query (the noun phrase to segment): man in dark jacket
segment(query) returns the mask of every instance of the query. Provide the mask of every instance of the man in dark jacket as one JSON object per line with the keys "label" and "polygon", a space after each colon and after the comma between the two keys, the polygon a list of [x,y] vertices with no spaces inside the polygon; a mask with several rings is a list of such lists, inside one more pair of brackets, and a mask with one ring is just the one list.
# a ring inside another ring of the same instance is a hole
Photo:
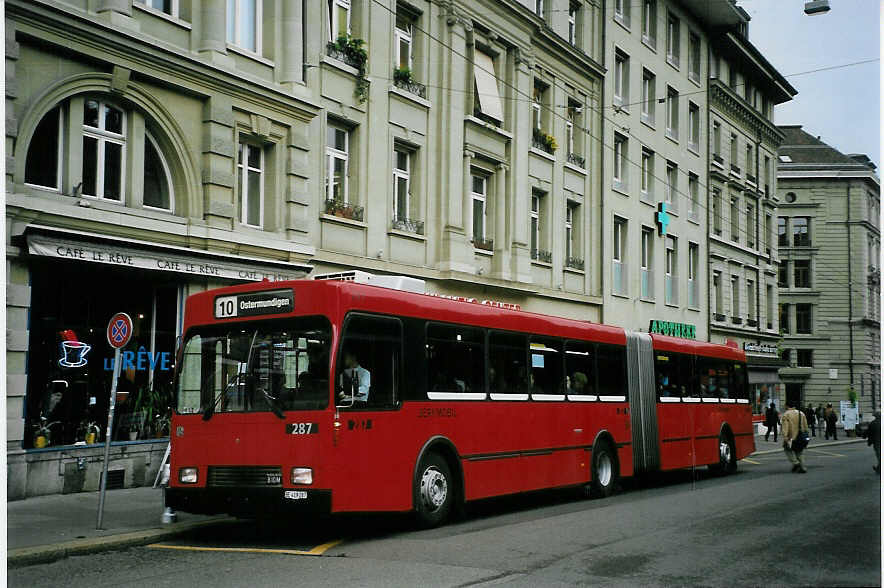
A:
{"label": "man in dark jacket", "polygon": [[812,436],[815,437],[816,435],[816,419],[815,412],[811,404],[808,404],[804,412],[806,416],[809,425],[811,429]]}
{"label": "man in dark jacket", "polygon": [[767,427],[767,431],[765,435],[765,441],[768,441],[771,431],[773,432],[775,443],[777,440],[777,428],[779,421],[779,414],[773,402],[772,401],[765,414],[765,424]]}
{"label": "man in dark jacket", "polygon": [[873,447],[876,454],[877,461],[877,465],[873,467],[875,472],[880,473],[881,453],[880,417],[880,411],[875,411],[874,416],[875,416],[874,420],[870,423],[866,432],[867,442],[868,445]]}
{"label": "man in dark jacket", "polygon": [[837,441],[837,434],[836,425],[838,418],[836,413],[833,408],[831,403],[828,403],[824,411],[825,429],[825,438],[827,441],[831,435]]}

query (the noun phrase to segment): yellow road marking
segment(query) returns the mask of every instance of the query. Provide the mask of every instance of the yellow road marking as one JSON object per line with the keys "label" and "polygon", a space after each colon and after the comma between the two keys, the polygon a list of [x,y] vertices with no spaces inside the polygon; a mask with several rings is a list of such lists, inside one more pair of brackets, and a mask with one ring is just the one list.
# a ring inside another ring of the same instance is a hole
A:
{"label": "yellow road marking", "polygon": [[830,452],[818,449],[812,449],[808,448],[808,451],[812,451],[817,453],[821,453],[826,455],[838,457],[846,457],[845,455],[832,452]]}
{"label": "yellow road marking", "polygon": [[744,461],[752,464],[759,465],[763,462],[761,462],[752,460],[753,459],[745,458],[744,458],[740,461]]}
{"label": "yellow road marking", "polygon": [[318,546],[308,551],[303,550],[283,549],[251,548],[221,547],[211,547],[185,546],[162,544],[161,543],[146,545],[150,548],[189,551],[231,552],[250,553],[265,553],[295,555],[320,556],[330,549],[341,543],[343,540],[334,540]]}

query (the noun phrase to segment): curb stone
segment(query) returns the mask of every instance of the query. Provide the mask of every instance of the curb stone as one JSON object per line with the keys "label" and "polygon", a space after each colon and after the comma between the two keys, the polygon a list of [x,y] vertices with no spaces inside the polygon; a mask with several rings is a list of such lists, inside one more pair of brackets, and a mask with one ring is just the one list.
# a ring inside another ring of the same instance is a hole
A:
{"label": "curb stone", "polygon": [[10,550],[7,554],[7,568],[10,569],[44,563],[50,563],[70,556],[90,554],[123,549],[144,545],[176,536],[201,527],[219,524],[227,524],[237,521],[233,518],[224,517],[205,521],[177,524],[172,529],[157,528],[112,535],[76,540],[54,544],[26,547]]}
{"label": "curb stone", "polygon": [[[811,445],[808,446],[808,449],[813,449],[819,447],[825,447],[849,444],[862,442],[866,442],[866,439],[860,438],[848,439],[841,441],[836,441],[813,444],[813,440],[811,440]],[[746,457],[748,457],[771,454],[780,453],[782,452],[782,446],[776,449],[757,451]]]}

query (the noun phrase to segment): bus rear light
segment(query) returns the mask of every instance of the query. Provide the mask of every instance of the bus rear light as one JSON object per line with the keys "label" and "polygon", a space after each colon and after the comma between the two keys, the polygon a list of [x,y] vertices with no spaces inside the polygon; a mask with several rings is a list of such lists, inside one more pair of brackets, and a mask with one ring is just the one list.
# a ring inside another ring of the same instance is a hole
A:
{"label": "bus rear light", "polygon": [[294,484],[311,485],[313,481],[313,477],[312,468],[294,467],[291,471],[291,483]]}
{"label": "bus rear light", "polygon": [[198,469],[194,467],[179,468],[179,482],[185,484],[193,484],[197,483],[198,479]]}

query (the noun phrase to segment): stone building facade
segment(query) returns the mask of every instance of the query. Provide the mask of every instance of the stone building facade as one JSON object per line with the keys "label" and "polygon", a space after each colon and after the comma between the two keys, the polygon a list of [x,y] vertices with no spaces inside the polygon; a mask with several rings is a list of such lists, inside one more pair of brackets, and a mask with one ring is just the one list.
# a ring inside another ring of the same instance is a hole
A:
{"label": "stone building facade", "polygon": [[128,486],[151,482],[165,448],[164,413],[184,300],[189,293],[250,280],[281,279],[352,268],[422,277],[431,291],[503,300],[533,310],[591,320],[601,319],[602,283],[600,240],[601,100],[603,89],[602,11],[597,2],[564,0],[542,2],[343,0],[321,2],[172,0],[14,0],[6,3],[7,391],[8,490],[10,498],[97,488],[101,450],[84,442],[103,435],[110,390],[109,353],[103,332],[112,313],[127,311],[136,327],[119,392],[109,483]]}
{"label": "stone building facade", "polygon": [[871,420],[873,411],[881,407],[880,312],[880,184],[875,165],[864,154],[845,155],[799,126],[780,126],[785,138],[779,150],[778,182],[779,202],[777,231],[780,255],[779,278],[779,325],[783,340],[781,345],[787,366],[780,370],[786,397],[805,404],[831,403],[838,412],[842,401],[849,401],[852,387],[864,420]]}

